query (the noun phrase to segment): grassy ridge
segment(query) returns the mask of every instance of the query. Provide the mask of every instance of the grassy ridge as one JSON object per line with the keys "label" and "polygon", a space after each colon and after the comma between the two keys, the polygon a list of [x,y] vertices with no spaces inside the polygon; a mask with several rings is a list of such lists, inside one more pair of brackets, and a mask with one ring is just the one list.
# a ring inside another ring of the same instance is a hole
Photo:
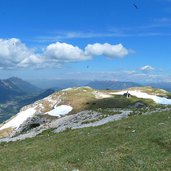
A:
{"label": "grassy ridge", "polygon": [[14,171],[14,170],[21,171],[27,170],[32,171],[57,170],[57,171],[78,169],[82,171],[87,171],[104,170],[108,171],[119,170],[138,170],[151,171],[162,170],[169,171],[171,167],[171,113],[167,112],[159,113],[146,116],[136,116],[126,119],[110,123],[99,127],[74,130],[69,130],[62,133],[56,134],[49,130],[34,138],[25,140],[20,142],[10,143],[5,143],[0,145],[0,170],[3,171],[9,170]]}
{"label": "grassy ridge", "polygon": [[93,101],[88,104],[86,109],[94,110],[96,109],[103,108],[101,109],[112,108],[128,108],[132,105],[133,105],[138,102],[139,102],[145,105],[145,106],[152,107],[156,107],[161,105],[156,104],[153,100],[149,99],[142,99],[134,97],[128,98],[123,97],[125,96],[115,95],[113,97],[109,98],[101,99],[97,99]]}
{"label": "grassy ridge", "polygon": [[[154,107],[159,106],[153,100],[149,99],[143,99],[134,97],[128,98],[123,97],[125,96],[115,95],[114,95],[108,98],[101,98],[97,99],[93,93],[93,92],[97,91],[96,90],[89,88],[84,87],[80,88],[75,88],[68,91],[63,91],[57,92],[52,95],[52,99],[56,99],[60,96],[61,101],[59,104],[59,105],[68,104],[72,106],[73,108],[73,112],[72,110],[71,114],[79,112],[85,110],[94,110],[100,108],[106,109],[107,108],[127,108],[131,105],[136,104],[134,103],[140,102],[146,105],[147,106]],[[42,102],[45,107],[45,112],[49,111],[51,108],[49,102],[47,102],[46,100]],[[107,94],[110,92],[102,90],[104,91],[98,91],[99,93],[103,93]],[[155,91],[155,89],[150,89],[152,92],[152,90]]]}

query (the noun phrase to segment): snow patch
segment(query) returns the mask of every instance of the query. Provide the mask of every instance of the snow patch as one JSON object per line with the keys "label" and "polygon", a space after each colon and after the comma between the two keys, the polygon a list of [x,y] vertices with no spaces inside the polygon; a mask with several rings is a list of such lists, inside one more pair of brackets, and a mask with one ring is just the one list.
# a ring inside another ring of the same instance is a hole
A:
{"label": "snow patch", "polygon": [[74,89],[72,88],[68,88],[61,90],[62,91],[69,91]]}
{"label": "snow patch", "polygon": [[46,113],[47,114],[51,116],[58,116],[59,117],[67,114],[72,111],[73,108],[71,106],[67,105],[61,105],[59,106],[55,106],[54,109]]}
{"label": "snow patch", "polygon": [[111,95],[104,93],[96,91],[93,91],[95,92],[91,92],[95,95],[96,99],[106,98],[110,98],[111,96]]}
{"label": "snow patch", "polygon": [[[151,95],[140,91],[136,91],[136,90],[134,91],[129,91],[130,94],[139,98],[150,99],[151,99],[158,104],[169,105],[171,105],[171,99],[168,99],[164,97],[160,97],[155,95]],[[111,94],[118,95],[122,95],[128,91],[119,91],[121,92],[109,93]]]}
{"label": "snow patch", "polygon": [[20,112],[13,118],[3,125],[2,126],[1,128],[0,126],[0,130],[2,130],[8,128],[17,128],[25,121],[30,117],[33,117],[34,116],[36,112],[35,107],[31,107],[33,108],[29,108],[25,110]]}

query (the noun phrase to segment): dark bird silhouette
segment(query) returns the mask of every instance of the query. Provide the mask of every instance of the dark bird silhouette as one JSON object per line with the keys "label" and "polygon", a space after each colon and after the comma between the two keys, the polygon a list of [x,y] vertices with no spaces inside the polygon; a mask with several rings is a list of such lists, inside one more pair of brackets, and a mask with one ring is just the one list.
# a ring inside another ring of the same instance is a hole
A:
{"label": "dark bird silhouette", "polygon": [[139,9],[137,5],[135,4],[132,5],[137,9]]}
{"label": "dark bird silhouette", "polygon": [[86,67],[88,70],[89,66],[89,65],[87,65]]}

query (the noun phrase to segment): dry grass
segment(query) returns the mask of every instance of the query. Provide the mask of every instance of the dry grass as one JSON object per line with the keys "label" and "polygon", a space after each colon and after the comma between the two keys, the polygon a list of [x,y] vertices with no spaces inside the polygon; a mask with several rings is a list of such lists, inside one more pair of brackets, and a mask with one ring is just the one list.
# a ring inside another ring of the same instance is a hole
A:
{"label": "dry grass", "polygon": [[62,97],[61,96],[62,100],[61,104],[65,104],[69,105],[73,107],[73,111],[69,114],[77,113],[81,111],[86,109],[87,105],[87,103],[88,103],[94,100],[95,98],[93,94],[92,93],[92,89],[81,88],[79,89],[75,89],[65,92],[65,93]]}
{"label": "dry grass", "polygon": [[7,129],[0,130],[0,138],[6,137],[9,136],[12,130],[11,128],[5,128]]}

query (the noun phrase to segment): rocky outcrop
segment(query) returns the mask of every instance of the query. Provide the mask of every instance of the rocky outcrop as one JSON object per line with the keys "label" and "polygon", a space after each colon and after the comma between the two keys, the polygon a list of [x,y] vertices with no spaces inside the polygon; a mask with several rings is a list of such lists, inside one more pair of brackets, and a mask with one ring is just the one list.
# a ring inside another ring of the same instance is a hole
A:
{"label": "rocky outcrop", "polygon": [[0,139],[0,142],[6,142],[22,140],[29,138],[35,137],[37,135],[48,129],[54,129],[54,132],[58,133],[64,131],[68,129],[78,129],[88,127],[94,127],[106,124],[106,123],[128,117],[131,111],[127,110],[117,110],[118,114],[117,115],[114,111],[114,115],[103,115],[102,113],[94,111],[83,111],[73,115],[64,116],[64,117],[52,120],[45,119],[39,118],[31,118],[24,122],[11,136],[11,137]]}
{"label": "rocky outcrop", "polygon": [[35,128],[37,128],[41,126],[43,127],[44,125],[50,123],[51,120],[44,117],[42,117],[38,115],[39,116],[31,117],[33,118],[29,118],[22,124],[21,124],[19,128],[13,131],[13,133],[11,135],[12,137],[20,134],[23,133],[29,132],[31,130]]}
{"label": "rocky outcrop", "polygon": [[136,102],[135,104],[128,106],[131,108],[146,108],[147,106],[147,105],[141,102]]}

